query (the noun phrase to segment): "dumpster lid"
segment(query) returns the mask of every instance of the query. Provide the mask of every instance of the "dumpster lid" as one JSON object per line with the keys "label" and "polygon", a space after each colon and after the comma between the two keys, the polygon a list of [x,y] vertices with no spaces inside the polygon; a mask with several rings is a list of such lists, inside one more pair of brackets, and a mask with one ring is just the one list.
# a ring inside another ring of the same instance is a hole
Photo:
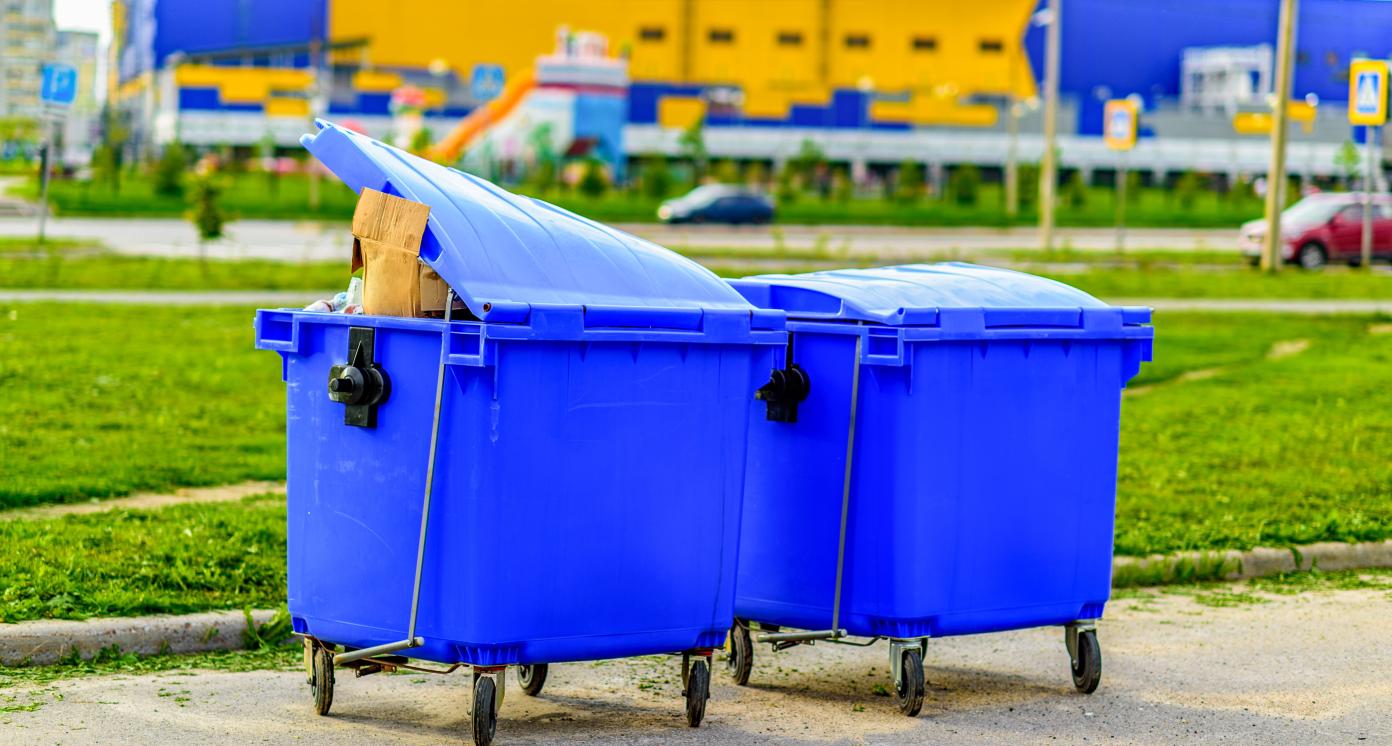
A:
{"label": "dumpster lid", "polygon": [[[1059,311],[1073,311],[1071,318],[1080,319],[1082,309],[1107,309],[1111,307],[1087,293],[1057,281],[1012,270],[955,262],[874,268],[822,271],[791,275],[759,275],[731,281],[732,285],[756,306],[785,310],[790,319],[859,321],[893,325],[937,325],[942,309],[982,309],[1001,325],[1026,326],[1061,326]],[[1149,309],[1117,308],[1124,324],[1149,322]]]}
{"label": "dumpster lid", "polygon": [[628,324],[651,309],[650,325],[661,327],[692,314],[659,313],[658,309],[753,309],[735,290],[704,267],[651,242],[594,222],[548,203],[511,193],[485,180],[442,166],[323,120],[315,120],[319,132],[302,136],[301,143],[356,193],[366,187],[427,204],[431,210],[419,253],[455,291],[477,318],[520,319],[532,304],[629,309]]}

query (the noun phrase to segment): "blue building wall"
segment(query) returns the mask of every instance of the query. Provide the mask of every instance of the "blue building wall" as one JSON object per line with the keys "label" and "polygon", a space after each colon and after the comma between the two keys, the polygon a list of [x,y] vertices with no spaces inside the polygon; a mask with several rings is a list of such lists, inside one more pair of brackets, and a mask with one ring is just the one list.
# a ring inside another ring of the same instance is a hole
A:
{"label": "blue building wall", "polygon": [[[1078,102],[1080,134],[1101,135],[1103,101],[1096,95],[1098,87],[1108,88],[1111,98],[1139,94],[1149,102],[1179,96],[1181,53],[1186,47],[1276,45],[1280,4],[1273,0],[1065,0],[1063,17],[1060,92]],[[1347,101],[1347,66],[1357,56],[1385,57],[1392,55],[1392,3],[1381,0],[1302,0],[1296,28],[1296,56],[1292,96],[1299,99],[1312,92],[1324,102]],[[1026,47],[1037,78],[1043,78],[1045,29],[1032,26],[1026,37]]]}

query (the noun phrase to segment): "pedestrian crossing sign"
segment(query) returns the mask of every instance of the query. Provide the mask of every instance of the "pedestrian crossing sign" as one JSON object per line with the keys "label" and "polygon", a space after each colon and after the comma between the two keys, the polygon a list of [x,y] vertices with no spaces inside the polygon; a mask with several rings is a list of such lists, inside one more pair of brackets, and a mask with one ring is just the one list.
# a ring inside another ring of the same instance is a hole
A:
{"label": "pedestrian crossing sign", "polygon": [[1383,60],[1354,60],[1350,66],[1349,119],[1351,124],[1378,126],[1385,124],[1388,117],[1388,87],[1389,67],[1388,62]]}
{"label": "pedestrian crossing sign", "polygon": [[1139,107],[1135,101],[1130,99],[1114,99],[1106,102],[1104,108],[1103,140],[1107,147],[1114,150],[1131,150],[1137,142]]}

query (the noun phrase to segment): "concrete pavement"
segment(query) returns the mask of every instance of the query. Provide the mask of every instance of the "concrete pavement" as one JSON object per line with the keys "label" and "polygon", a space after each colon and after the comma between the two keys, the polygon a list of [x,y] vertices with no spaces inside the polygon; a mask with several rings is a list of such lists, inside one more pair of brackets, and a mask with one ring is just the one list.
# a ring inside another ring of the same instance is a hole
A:
{"label": "concrete pavement", "polygon": [[[621,224],[617,227],[670,247],[784,247],[792,251],[823,247],[876,253],[887,259],[936,256],[970,257],[980,251],[994,249],[1032,249],[1039,244],[1034,228],[923,228],[880,226],[666,226],[658,224]],[[227,237],[207,247],[211,258],[254,258],[293,261],[348,261],[351,244],[347,223],[243,220],[227,224]],[[185,220],[138,218],[56,218],[49,221],[49,236],[102,241],[117,253],[162,256],[198,257],[198,241],[193,227]],[[1235,248],[1236,229],[1204,230],[1174,229],[1136,229],[1128,231],[1128,246],[1183,251]],[[1112,229],[1060,229],[1056,245],[1082,250],[1112,251],[1115,239]],[[0,236],[32,236],[36,231],[35,218],[0,218]]]}
{"label": "concrete pavement", "polygon": [[[888,693],[887,647],[853,648],[822,644],[774,654],[759,646],[750,687],[735,687],[718,668],[704,726],[688,729],[682,720],[678,660],[664,657],[554,666],[540,698],[525,697],[512,679],[499,718],[498,743],[682,743],[710,745],[761,743],[1028,743],[1101,741],[1154,744],[1197,741],[1246,744],[1385,743],[1392,739],[1392,683],[1387,621],[1392,603],[1385,590],[1345,590],[1248,597],[1218,594],[1201,603],[1193,596],[1167,592],[1112,602],[1100,630],[1104,667],[1102,686],[1094,696],[1077,695],[1068,680],[1067,659],[1058,628],[934,640],[925,666],[929,685],[922,716],[911,719],[898,714]],[[340,674],[330,717],[314,716],[303,672],[287,671],[113,676],[56,682],[34,691],[11,690],[14,706],[0,711],[0,741],[35,743],[458,743],[469,741],[469,676],[380,675],[359,679]]]}

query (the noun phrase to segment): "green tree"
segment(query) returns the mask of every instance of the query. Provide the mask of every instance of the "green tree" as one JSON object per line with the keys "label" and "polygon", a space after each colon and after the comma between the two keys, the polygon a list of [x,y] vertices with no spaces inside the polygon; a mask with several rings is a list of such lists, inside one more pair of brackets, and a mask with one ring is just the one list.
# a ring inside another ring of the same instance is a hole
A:
{"label": "green tree", "polygon": [[643,166],[641,173],[643,190],[647,197],[657,199],[662,199],[668,196],[672,187],[672,176],[665,157],[660,155],[649,156]]}
{"label": "green tree", "polygon": [[1088,186],[1086,178],[1082,170],[1074,170],[1066,182],[1064,193],[1064,201],[1070,208],[1079,209],[1086,207],[1088,200]]}
{"label": "green tree", "polygon": [[1028,210],[1037,206],[1039,194],[1040,178],[1040,169],[1038,163],[1021,163],[1018,167],[1017,179],[1019,204],[1021,210]]}
{"label": "green tree", "polygon": [[954,202],[963,206],[972,206],[977,204],[981,179],[980,170],[973,164],[967,163],[960,165],[953,170],[949,178],[948,189]]}
{"label": "green tree", "polygon": [[768,177],[768,169],[766,165],[763,161],[756,160],[747,164],[745,171],[745,182],[758,189],[762,189],[767,187]]}
{"label": "green tree", "polygon": [[704,179],[707,170],[709,155],[704,141],[703,122],[698,120],[685,130],[678,139],[679,148],[684,157],[691,163],[693,172],[693,182],[698,184]]}
{"label": "green tree", "polygon": [[180,142],[174,141],[165,146],[154,168],[154,191],[161,196],[180,197],[184,195],[184,177],[188,166],[186,150]]}
{"label": "green tree", "polygon": [[717,182],[725,184],[736,184],[740,183],[739,165],[731,159],[722,159],[714,164],[712,171],[714,177]]}
{"label": "green tree", "polygon": [[815,141],[805,137],[801,142],[798,154],[789,162],[803,189],[814,188],[819,174],[826,162],[825,154]]}
{"label": "green tree", "polygon": [[898,168],[894,193],[895,201],[904,204],[910,204],[918,202],[923,195],[924,185],[924,177],[923,170],[920,164],[910,159],[905,159]]}
{"label": "green tree", "polygon": [[433,142],[433,135],[430,129],[426,127],[421,127],[412,136],[409,145],[409,151],[415,154],[420,155],[424,154],[431,146]]}
{"label": "green tree", "polygon": [[206,243],[222,238],[227,218],[221,207],[222,190],[215,173],[197,175],[194,179],[189,209],[186,213],[187,219],[192,222],[199,236],[199,246],[200,260],[206,260]]}
{"label": "green tree", "polygon": [[585,196],[593,199],[597,199],[604,196],[609,186],[602,163],[596,158],[590,158],[585,161],[583,172],[577,186],[579,191]]}
{"label": "green tree", "polygon": [[1202,186],[1199,174],[1191,170],[1184,172],[1177,178],[1172,191],[1175,198],[1182,209],[1189,210],[1193,208],[1196,202]]}
{"label": "green tree", "polygon": [[1334,165],[1339,169],[1342,189],[1347,190],[1358,174],[1360,162],[1360,156],[1357,146],[1350,140],[1345,140],[1334,156]]}
{"label": "green tree", "polygon": [[796,202],[799,190],[796,176],[790,164],[785,164],[777,173],[776,196],[780,203],[789,204]]}
{"label": "green tree", "polygon": [[854,184],[846,167],[838,167],[832,171],[832,191],[833,199],[840,203],[847,203],[852,200],[854,193]]}

